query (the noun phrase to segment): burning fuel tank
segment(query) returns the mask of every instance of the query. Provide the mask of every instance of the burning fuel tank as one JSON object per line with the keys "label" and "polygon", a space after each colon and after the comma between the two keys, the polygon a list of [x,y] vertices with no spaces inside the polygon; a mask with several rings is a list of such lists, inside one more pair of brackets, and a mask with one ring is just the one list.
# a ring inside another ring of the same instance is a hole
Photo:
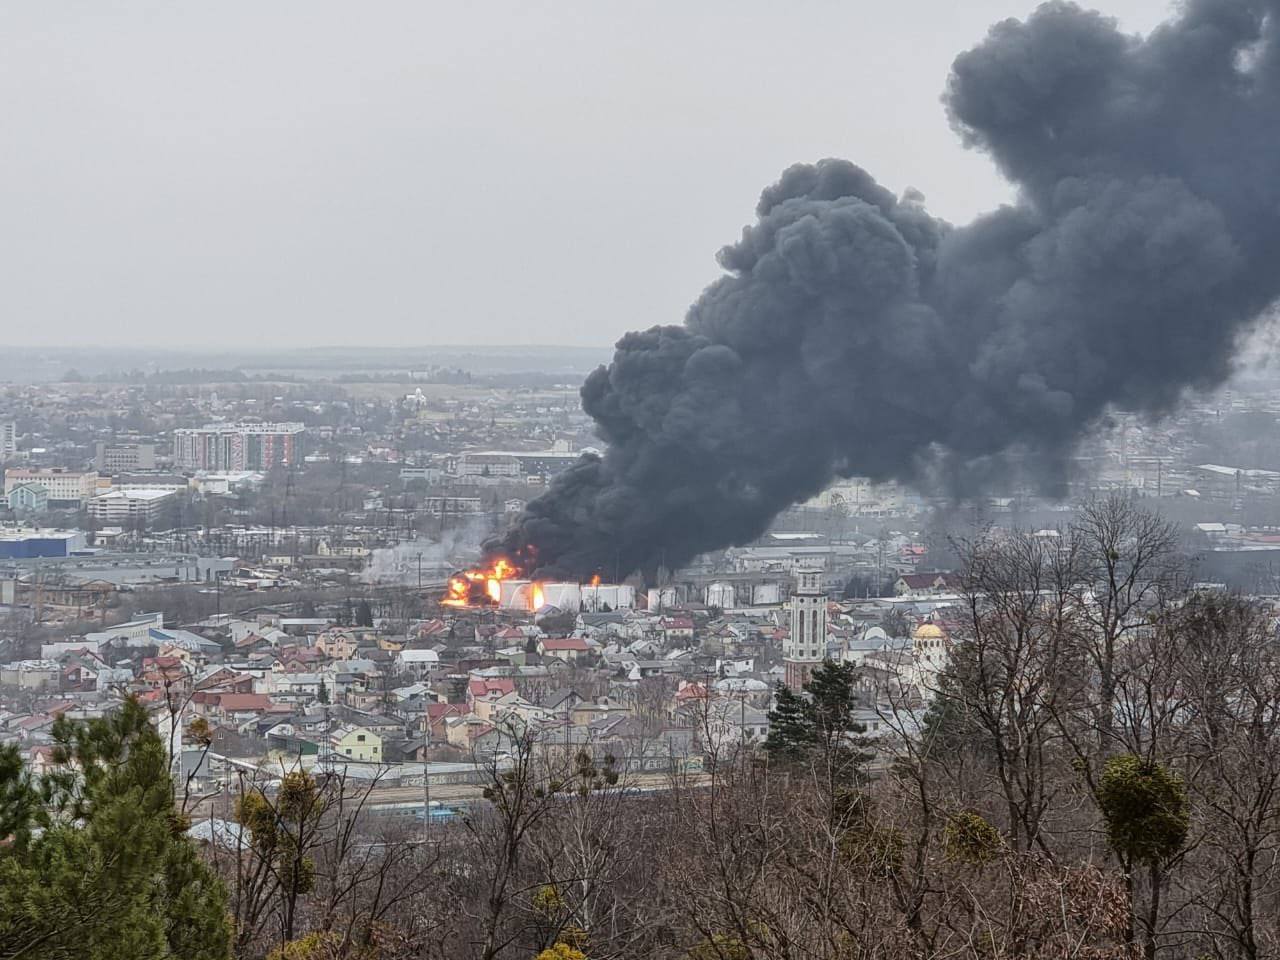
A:
{"label": "burning fuel tank", "polygon": [[449,578],[446,595],[442,602],[447,605],[462,607],[478,607],[491,606],[499,602],[499,581],[484,576],[473,571],[462,571]]}
{"label": "burning fuel tank", "polygon": [[510,579],[501,582],[501,597],[499,603],[500,608],[506,610],[535,612],[549,606],[553,606],[563,611],[577,613],[581,608],[581,594],[579,585],[575,583],[566,583],[531,581],[522,579]]}
{"label": "burning fuel tank", "polygon": [[498,604],[500,608],[508,610],[534,610],[533,584],[530,580],[516,579],[509,579],[500,582],[500,596]]}
{"label": "burning fuel tank", "polygon": [[578,583],[570,582],[548,582],[541,585],[545,605],[553,606],[563,611],[577,613],[582,609],[582,588]]}

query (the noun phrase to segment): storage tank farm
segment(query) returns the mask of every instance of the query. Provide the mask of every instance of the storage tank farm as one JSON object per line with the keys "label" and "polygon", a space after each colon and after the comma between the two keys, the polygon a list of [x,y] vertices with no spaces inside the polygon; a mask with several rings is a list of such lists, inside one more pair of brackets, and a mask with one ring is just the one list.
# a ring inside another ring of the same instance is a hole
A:
{"label": "storage tank farm", "polygon": [[498,604],[500,609],[515,611],[537,611],[547,607],[554,607],[566,612],[597,612],[634,608],[636,600],[635,588],[628,584],[581,584],[574,582],[550,582],[510,579],[501,582],[501,594]]}
{"label": "storage tank farm", "polygon": [[588,583],[535,580],[520,576],[516,566],[500,557],[489,566],[461,570],[448,579],[446,594],[440,599],[443,605],[462,608],[496,607],[505,611],[537,612],[551,607],[568,612],[601,612],[634,608],[636,604],[636,589],[630,584],[601,583],[597,578]]}

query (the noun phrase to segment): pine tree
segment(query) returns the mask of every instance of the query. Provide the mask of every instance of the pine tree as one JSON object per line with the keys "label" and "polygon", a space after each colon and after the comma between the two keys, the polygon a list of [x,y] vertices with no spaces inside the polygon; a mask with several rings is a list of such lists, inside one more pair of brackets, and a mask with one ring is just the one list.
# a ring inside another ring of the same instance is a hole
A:
{"label": "pine tree", "polygon": [[770,731],[764,747],[772,757],[785,763],[820,763],[826,772],[825,778],[832,789],[857,782],[861,778],[862,769],[871,758],[869,749],[873,741],[863,736],[865,728],[855,721],[857,668],[850,664],[826,660],[814,670],[800,695],[779,684],[774,707],[770,712]]}
{"label": "pine tree", "polygon": [[355,625],[362,627],[373,627],[373,616],[370,604],[367,600],[362,599],[356,607],[355,618]]}
{"label": "pine tree", "polygon": [[785,761],[799,761],[815,744],[809,703],[804,697],[795,693],[779,682],[775,692],[775,705],[769,714],[770,726],[765,748],[772,756]]}
{"label": "pine tree", "polygon": [[132,699],[112,715],[82,723],[59,719],[53,727],[55,771],[37,781],[14,769],[9,755],[0,759],[0,803],[15,842],[0,855],[0,956],[19,955],[37,960],[132,958],[180,958],[184,960],[215,960],[228,956],[230,932],[226,918],[226,891],[185,835],[187,823],[174,806],[166,749],[140,705]]}

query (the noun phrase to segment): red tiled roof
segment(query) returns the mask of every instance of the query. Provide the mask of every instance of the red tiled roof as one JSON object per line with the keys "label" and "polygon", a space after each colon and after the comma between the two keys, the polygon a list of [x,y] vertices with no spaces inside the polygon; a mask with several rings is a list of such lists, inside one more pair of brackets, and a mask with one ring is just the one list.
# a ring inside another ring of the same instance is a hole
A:
{"label": "red tiled roof", "polygon": [[675,697],[676,701],[705,698],[708,694],[706,687],[697,682],[690,682],[676,692]]}
{"label": "red tiled roof", "polygon": [[474,678],[469,681],[469,692],[473,698],[482,698],[491,694],[504,695],[515,692],[515,684],[513,679],[508,677],[499,677],[495,678]]}
{"label": "red tiled roof", "polygon": [[469,711],[465,704],[433,703],[427,705],[425,713],[432,720],[437,720],[449,716],[465,716]]}

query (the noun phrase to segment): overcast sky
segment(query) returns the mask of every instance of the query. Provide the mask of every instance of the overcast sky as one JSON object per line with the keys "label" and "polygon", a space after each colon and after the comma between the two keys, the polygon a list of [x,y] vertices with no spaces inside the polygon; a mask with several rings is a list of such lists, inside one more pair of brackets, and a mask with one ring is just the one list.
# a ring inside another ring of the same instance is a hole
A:
{"label": "overcast sky", "polygon": [[[749,221],[759,191],[790,163],[840,155],[865,166],[890,189],[919,188],[935,214],[960,223],[1010,196],[984,157],[961,149],[938,102],[951,59],[1001,17],[1026,14],[1033,4],[1016,0],[735,0],[480,2],[265,0],[181,2],[30,0],[0,4],[0,325],[5,343],[188,346],[527,343],[607,345],[628,329],[680,321],[689,302],[718,274],[713,254]],[[1114,0],[1106,9],[1131,30],[1145,32],[1168,12],[1169,0]]]}

